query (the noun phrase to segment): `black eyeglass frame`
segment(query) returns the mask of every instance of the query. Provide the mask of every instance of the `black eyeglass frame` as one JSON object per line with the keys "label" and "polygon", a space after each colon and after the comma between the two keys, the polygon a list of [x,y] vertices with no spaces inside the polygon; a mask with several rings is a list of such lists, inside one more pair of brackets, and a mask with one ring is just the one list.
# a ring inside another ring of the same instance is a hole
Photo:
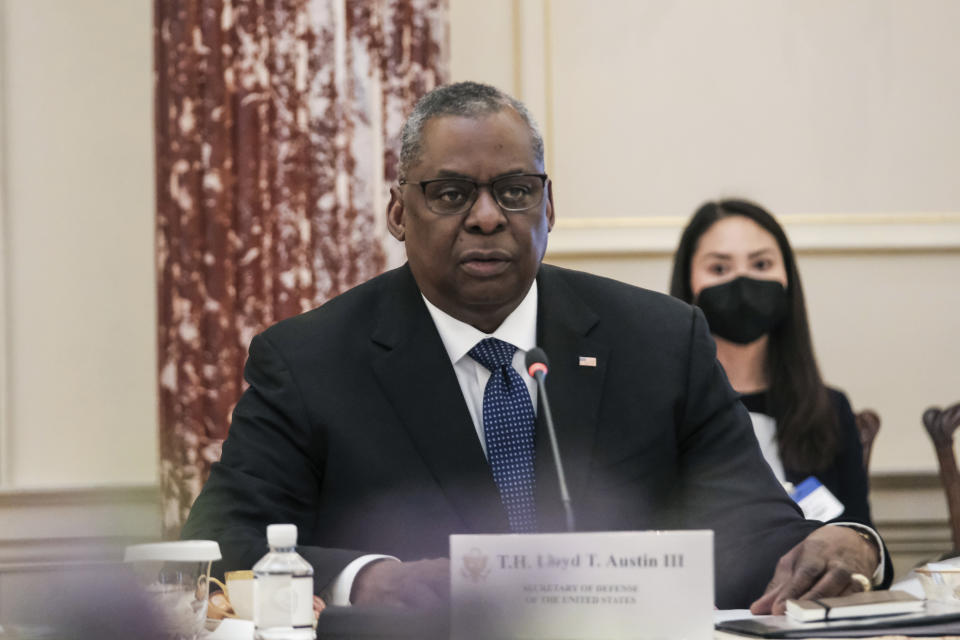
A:
{"label": "black eyeglass frame", "polygon": [[[450,177],[438,178],[416,182],[409,182],[404,179],[398,181],[399,186],[412,185],[419,186],[424,197],[424,201],[431,212],[437,215],[444,216],[461,215],[470,211],[479,197],[480,188],[486,187],[497,205],[504,211],[517,213],[529,210],[542,204],[548,178],[548,173],[517,173],[504,175],[487,182],[478,182],[469,178],[461,177]],[[431,207],[430,202],[426,195],[426,188],[430,183],[457,181],[471,183],[474,187],[474,197],[462,210],[451,212],[438,212]],[[514,179],[519,177],[536,177],[541,179],[541,194],[538,202],[519,209],[509,207],[501,203],[493,186],[497,183],[505,180]]]}

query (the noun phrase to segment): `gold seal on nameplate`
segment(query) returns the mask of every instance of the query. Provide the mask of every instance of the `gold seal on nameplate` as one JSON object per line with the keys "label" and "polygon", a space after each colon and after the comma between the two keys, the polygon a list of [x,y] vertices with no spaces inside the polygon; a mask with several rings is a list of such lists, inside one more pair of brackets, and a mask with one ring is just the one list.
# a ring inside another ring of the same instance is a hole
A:
{"label": "gold seal on nameplate", "polygon": [[469,553],[463,556],[463,567],[460,572],[464,577],[474,583],[484,582],[490,571],[488,564],[489,559],[479,548],[473,547]]}

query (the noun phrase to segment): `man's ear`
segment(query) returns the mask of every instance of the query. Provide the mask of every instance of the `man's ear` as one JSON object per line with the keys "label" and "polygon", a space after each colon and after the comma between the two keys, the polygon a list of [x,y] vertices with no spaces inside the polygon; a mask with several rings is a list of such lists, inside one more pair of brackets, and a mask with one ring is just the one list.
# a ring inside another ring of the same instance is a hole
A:
{"label": "man's ear", "polygon": [[555,221],[554,204],[552,189],[552,182],[548,179],[546,184],[547,194],[547,206],[546,213],[548,224],[548,231],[552,230]]}
{"label": "man's ear", "polygon": [[405,238],[405,212],[402,195],[399,186],[393,186],[390,190],[390,200],[388,205],[386,214],[387,222],[387,227],[392,236],[399,241],[403,242]]}

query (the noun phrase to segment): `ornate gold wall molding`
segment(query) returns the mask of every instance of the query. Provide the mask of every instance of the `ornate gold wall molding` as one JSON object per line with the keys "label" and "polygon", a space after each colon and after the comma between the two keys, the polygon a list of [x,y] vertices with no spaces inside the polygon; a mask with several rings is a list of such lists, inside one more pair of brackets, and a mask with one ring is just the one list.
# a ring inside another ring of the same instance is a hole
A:
{"label": "ornate gold wall molding", "polygon": [[[8,334],[6,305],[7,289],[7,268],[6,261],[9,254],[5,232],[6,188],[6,168],[5,164],[6,146],[6,119],[4,109],[4,102],[0,100],[0,487],[6,487],[10,481],[10,451],[8,430],[9,426],[9,396],[7,372],[8,368],[8,353],[7,344]],[[6,95],[6,86],[5,75],[6,61],[4,55],[4,49],[0,48],[0,95]],[[4,6],[0,4],[0,36],[5,33],[5,15]]]}
{"label": "ornate gold wall molding", "polygon": [[554,133],[553,112],[554,91],[551,61],[552,57],[551,16],[549,0],[514,0],[512,7],[514,64],[514,95],[525,103],[538,121],[545,144],[545,164],[548,169],[553,166]]}
{"label": "ornate gold wall molding", "polygon": [[159,540],[161,533],[160,493],[158,485],[115,485],[111,486],[71,487],[9,490],[0,492],[0,573],[54,569],[69,564],[83,564],[121,560],[124,545]]}
{"label": "ornate gold wall molding", "polygon": [[[827,213],[787,214],[778,216],[797,251],[807,252],[960,250],[960,212],[897,212],[893,213]],[[663,255],[671,255],[675,249],[682,229],[688,220],[686,216],[660,216],[582,217],[565,218],[560,215],[550,238],[547,256]]]}

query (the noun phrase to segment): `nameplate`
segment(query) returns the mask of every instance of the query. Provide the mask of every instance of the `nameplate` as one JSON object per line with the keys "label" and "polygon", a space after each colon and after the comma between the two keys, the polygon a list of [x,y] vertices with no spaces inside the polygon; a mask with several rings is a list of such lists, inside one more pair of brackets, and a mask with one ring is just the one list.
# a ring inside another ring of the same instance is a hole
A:
{"label": "nameplate", "polygon": [[542,640],[591,640],[627,638],[635,639],[712,640],[713,634],[714,583],[712,531],[652,531],[548,534],[454,535],[450,537],[452,620],[452,631],[454,640],[490,640],[502,638],[526,638]]}

